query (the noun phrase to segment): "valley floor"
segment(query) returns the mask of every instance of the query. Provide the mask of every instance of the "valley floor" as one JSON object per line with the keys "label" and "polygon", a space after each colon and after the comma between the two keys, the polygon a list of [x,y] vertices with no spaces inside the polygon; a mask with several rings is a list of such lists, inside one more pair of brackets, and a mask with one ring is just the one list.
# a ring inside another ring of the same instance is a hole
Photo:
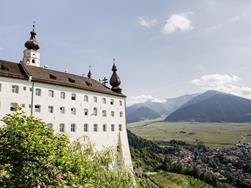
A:
{"label": "valley floor", "polygon": [[145,122],[140,122],[128,124],[128,129],[137,135],[147,139],[154,140],[168,141],[173,139],[177,140],[181,140],[191,144],[195,144],[202,141],[206,145],[212,147],[232,146],[241,143],[246,143],[251,142],[251,123],[201,123],[181,122],[177,122],[151,121],[143,121]]}

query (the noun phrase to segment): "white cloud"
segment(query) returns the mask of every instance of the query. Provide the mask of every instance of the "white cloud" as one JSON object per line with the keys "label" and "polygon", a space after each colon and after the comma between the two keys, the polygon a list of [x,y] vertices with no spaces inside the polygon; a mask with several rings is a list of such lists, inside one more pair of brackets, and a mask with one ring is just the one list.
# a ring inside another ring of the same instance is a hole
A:
{"label": "white cloud", "polygon": [[142,17],[141,16],[138,20],[139,25],[143,27],[150,28],[156,25],[158,22],[156,19],[148,20],[146,20]]}
{"label": "white cloud", "polygon": [[241,79],[241,78],[235,75],[221,74],[212,74],[210,75],[205,75],[199,78],[200,79],[195,79],[191,81],[192,84],[197,86],[204,90],[216,90],[229,93],[243,97],[251,99],[251,87],[249,87],[239,86],[238,83]]}
{"label": "white cloud", "polygon": [[187,13],[178,14],[174,14],[172,15],[167,19],[165,24],[161,31],[164,34],[169,34],[179,31],[185,32],[184,31],[192,30],[193,28],[193,27],[190,20],[188,18],[189,15],[193,14],[193,12],[185,12]]}
{"label": "white cloud", "polygon": [[165,100],[159,99],[154,97],[150,95],[141,95],[137,96],[132,96],[127,98],[127,105],[130,106],[134,104],[143,103],[148,101],[162,103],[167,101]]}

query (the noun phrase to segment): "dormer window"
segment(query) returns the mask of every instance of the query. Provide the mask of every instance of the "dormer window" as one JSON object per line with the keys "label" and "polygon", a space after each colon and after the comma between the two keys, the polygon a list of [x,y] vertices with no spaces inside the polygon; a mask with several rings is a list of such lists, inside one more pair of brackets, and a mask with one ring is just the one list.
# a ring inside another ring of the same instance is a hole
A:
{"label": "dormer window", "polygon": [[91,87],[92,85],[90,82],[86,81],[85,80],[86,85]]}
{"label": "dormer window", "polygon": [[57,77],[51,74],[49,75],[50,79],[56,80],[57,78]]}
{"label": "dormer window", "polygon": [[71,78],[68,78],[68,81],[72,83],[75,83],[75,80]]}

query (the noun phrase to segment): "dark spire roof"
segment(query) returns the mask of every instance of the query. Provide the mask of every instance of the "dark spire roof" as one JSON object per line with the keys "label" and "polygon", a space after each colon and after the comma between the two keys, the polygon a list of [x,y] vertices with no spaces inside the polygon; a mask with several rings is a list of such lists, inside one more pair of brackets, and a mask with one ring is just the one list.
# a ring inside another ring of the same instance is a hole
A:
{"label": "dark spire roof", "polygon": [[35,21],[33,24],[33,29],[30,33],[31,35],[29,40],[25,43],[25,47],[28,49],[37,50],[40,48],[38,41],[36,39],[35,25]]}
{"label": "dark spire roof", "polygon": [[89,79],[90,78],[91,78],[92,75],[91,70],[91,66],[89,66],[89,71],[87,75]]}
{"label": "dark spire roof", "polygon": [[121,81],[119,77],[116,72],[117,72],[117,68],[115,64],[115,59],[113,59],[113,63],[114,61],[112,68],[113,73],[110,79],[110,85],[112,86],[112,90],[116,92],[121,93],[121,88],[119,87],[121,83]]}

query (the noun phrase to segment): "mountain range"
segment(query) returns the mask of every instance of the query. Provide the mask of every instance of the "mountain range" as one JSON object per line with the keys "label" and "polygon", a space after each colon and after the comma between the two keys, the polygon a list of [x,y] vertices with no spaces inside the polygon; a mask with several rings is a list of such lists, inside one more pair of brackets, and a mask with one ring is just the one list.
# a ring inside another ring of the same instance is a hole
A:
{"label": "mountain range", "polygon": [[251,122],[251,100],[233,95],[216,91],[211,90],[201,94],[185,95],[180,97],[168,99],[163,103],[159,103],[147,101],[148,102],[133,105],[127,108],[127,121],[128,123],[140,121],[150,119],[162,118],[166,121],[177,121],[212,122]]}
{"label": "mountain range", "polygon": [[170,98],[166,99],[166,101],[162,103],[149,101],[142,103],[135,104],[126,108],[126,115],[127,121],[128,123],[146,120],[150,119],[163,118],[167,117],[170,114],[175,111],[181,106],[189,101],[189,100],[198,95],[199,94],[194,94],[190,95],[186,95],[175,98]]}

